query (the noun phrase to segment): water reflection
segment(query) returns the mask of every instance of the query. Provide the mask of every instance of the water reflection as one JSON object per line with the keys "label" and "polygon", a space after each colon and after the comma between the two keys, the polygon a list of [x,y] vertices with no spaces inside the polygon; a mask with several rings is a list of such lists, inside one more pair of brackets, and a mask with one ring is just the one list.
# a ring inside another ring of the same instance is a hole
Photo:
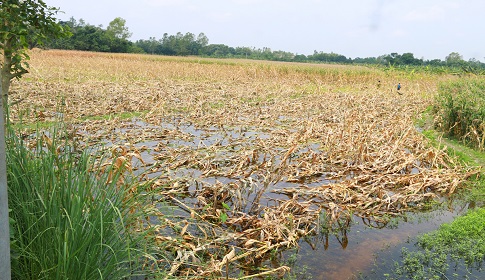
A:
{"label": "water reflection", "polygon": [[[159,182],[153,188],[159,188],[161,195],[157,199],[162,200],[169,196],[164,202],[181,208],[173,212],[177,218],[175,222],[186,223],[195,213],[208,221],[207,225],[190,225],[185,229],[195,237],[219,234],[210,226],[221,223],[222,212],[231,224],[223,222],[222,229],[231,229],[238,233],[254,230],[247,240],[254,243],[265,233],[261,228],[268,225],[263,223],[269,214],[277,215],[275,209],[283,211],[288,209],[279,207],[290,201],[289,208],[293,206],[309,217],[305,220],[298,220],[297,213],[291,209],[281,217],[281,227],[286,226],[296,233],[292,240],[300,245],[297,252],[280,247],[240,259],[233,276],[242,273],[248,275],[253,274],[263,267],[277,268],[287,264],[290,259],[296,259],[294,268],[305,266],[305,273],[316,279],[351,279],[357,271],[366,271],[372,268],[375,254],[385,249],[405,243],[410,236],[436,229],[441,223],[449,221],[463,210],[464,206],[445,199],[448,209],[426,213],[408,213],[404,216],[387,214],[376,206],[376,212],[356,212],[365,205],[360,205],[354,200],[363,194],[356,192],[361,186],[356,177],[370,175],[357,168],[343,172],[337,167],[324,163],[325,152],[319,143],[300,143],[284,146],[285,141],[267,142],[271,138],[297,137],[277,129],[261,131],[248,127],[231,128],[215,127],[200,128],[192,124],[179,122],[163,123],[157,126],[136,122],[121,129],[115,133],[139,131],[140,135],[147,132],[142,129],[149,128],[154,135],[147,140],[132,145],[136,148],[144,147],[140,154],[149,171],[137,169],[134,174],[147,174],[148,178],[158,178]],[[375,188],[375,192],[366,195],[378,201],[390,200],[399,195],[393,191]],[[410,168],[400,170],[400,173],[416,175],[426,166],[417,160]],[[344,181],[354,181],[353,189],[337,184]],[[373,184],[385,184],[395,177],[388,176]],[[276,238],[266,238],[269,247],[277,243]],[[246,244],[235,242],[229,245],[242,249]],[[166,230],[163,234],[176,235],[176,230]],[[289,232],[277,232],[283,237],[288,238]],[[341,189],[331,193],[331,185]],[[351,207],[341,206],[345,203],[356,204]],[[288,242],[286,248],[292,248],[292,243]],[[339,206],[334,201],[342,201]],[[394,206],[394,201],[387,206]],[[277,222],[275,228],[279,230]]]}
{"label": "water reflection", "polygon": [[[386,223],[374,224],[365,219],[354,216],[348,223],[338,223],[343,226],[332,233],[325,232],[318,238],[313,238],[311,243],[305,240],[299,244],[297,267],[306,267],[305,273],[315,279],[386,279],[383,273],[389,273],[384,269],[393,267],[393,262],[399,260],[401,256],[401,248],[408,245],[411,237],[438,229],[441,224],[450,222],[455,218],[473,207],[473,203],[467,204],[461,201],[448,200],[440,209],[428,212],[418,213],[409,213],[405,216],[393,219]],[[288,253],[285,257],[289,257]]]}

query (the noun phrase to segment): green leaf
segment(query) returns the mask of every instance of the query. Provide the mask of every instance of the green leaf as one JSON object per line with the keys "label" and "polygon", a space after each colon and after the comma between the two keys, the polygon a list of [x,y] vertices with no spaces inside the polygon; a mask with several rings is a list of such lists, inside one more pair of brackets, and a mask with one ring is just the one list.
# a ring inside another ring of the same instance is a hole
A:
{"label": "green leaf", "polygon": [[230,210],[230,208],[226,203],[222,202],[222,206],[227,210]]}
{"label": "green leaf", "polygon": [[222,214],[221,212],[220,219],[223,224],[224,223],[226,222],[228,217],[227,214],[223,212]]}

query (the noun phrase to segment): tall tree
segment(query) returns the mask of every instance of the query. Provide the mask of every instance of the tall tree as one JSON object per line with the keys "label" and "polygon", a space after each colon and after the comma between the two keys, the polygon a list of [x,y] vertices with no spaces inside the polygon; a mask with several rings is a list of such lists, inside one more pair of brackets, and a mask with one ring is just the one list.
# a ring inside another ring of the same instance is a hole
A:
{"label": "tall tree", "polygon": [[109,23],[109,24],[107,28],[108,33],[112,34],[116,38],[125,40],[132,36],[132,34],[126,26],[126,20],[120,17],[118,17]]}
{"label": "tall tree", "polygon": [[10,83],[13,78],[19,78],[27,72],[28,65],[26,61],[29,57],[27,52],[29,43],[35,42],[35,45],[42,45],[49,38],[61,37],[69,33],[64,30],[55,17],[59,9],[49,7],[41,0],[9,0],[0,2],[0,47],[4,58],[0,60],[1,68],[0,72],[2,87],[2,104],[6,110]]}
{"label": "tall tree", "polygon": [[445,59],[446,63],[450,66],[458,66],[463,65],[465,61],[463,60],[463,56],[456,52],[451,52]]}
{"label": "tall tree", "polygon": [[196,39],[197,44],[198,44],[202,47],[204,47],[208,45],[209,41],[208,37],[203,33],[199,33],[198,37],[197,35],[197,41]]}
{"label": "tall tree", "polygon": [[5,129],[6,113],[8,109],[8,94],[12,78],[19,78],[27,72],[28,65],[26,62],[29,58],[27,51],[29,44],[34,45],[41,45],[49,38],[63,36],[67,34],[60,25],[55,17],[58,11],[56,8],[49,7],[41,0],[4,0],[0,2],[0,48],[1,52],[0,67],[0,93],[1,97],[0,108],[0,277],[3,279],[11,279],[10,254],[10,244],[9,227],[7,185],[5,144]]}
{"label": "tall tree", "polygon": [[423,61],[419,59],[415,58],[413,53],[403,53],[401,56],[401,63],[407,65],[418,65],[422,64]]}

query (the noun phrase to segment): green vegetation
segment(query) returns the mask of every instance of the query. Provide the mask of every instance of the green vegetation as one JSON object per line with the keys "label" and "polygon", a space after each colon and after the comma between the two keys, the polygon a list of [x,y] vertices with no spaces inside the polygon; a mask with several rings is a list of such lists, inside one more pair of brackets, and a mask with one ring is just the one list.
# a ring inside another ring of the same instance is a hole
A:
{"label": "green vegetation", "polygon": [[15,78],[17,79],[28,72],[27,69],[29,66],[26,62],[29,58],[27,51],[28,47],[30,48],[42,45],[47,41],[47,38],[52,39],[62,38],[69,35],[56,20],[57,9],[48,6],[42,1],[14,1],[10,0],[0,2],[0,48],[2,51],[0,63],[1,67],[0,72],[2,99],[4,109],[7,109],[7,99],[11,80]]}
{"label": "green vegetation", "polygon": [[0,47],[1,51],[0,66],[0,94],[1,98],[0,105],[0,274],[2,278],[7,280],[11,279],[10,246],[8,196],[7,179],[7,168],[5,134],[6,121],[8,123],[9,91],[12,79],[19,79],[26,73],[29,66],[26,60],[29,60],[28,48],[44,44],[47,39],[60,38],[69,34],[58,23],[55,17],[58,10],[47,6],[42,0],[28,1],[7,0],[0,2]]}
{"label": "green vegetation", "polygon": [[94,116],[86,116],[81,118],[81,120],[108,120],[117,118],[122,120],[129,119],[142,116],[143,115],[147,113],[147,111],[142,111],[144,112],[126,112],[114,113],[106,115]]}
{"label": "green vegetation", "polygon": [[457,138],[481,150],[484,149],[485,139],[484,135],[485,129],[485,94],[485,80],[473,77],[475,78],[468,78],[452,81],[448,81],[439,85],[438,103],[436,109],[438,118],[437,126],[446,132],[448,136]]}
{"label": "green vegetation", "polygon": [[[144,227],[142,231],[143,222],[150,215],[148,207],[149,192],[130,177],[125,168],[110,163],[111,159],[99,160],[100,153],[95,151],[77,151],[67,140],[51,139],[44,134],[29,144],[16,136],[10,130],[7,145],[8,176],[12,257],[12,278],[17,279],[128,279],[133,276],[150,274],[153,267],[143,266],[151,263],[149,258],[155,254],[155,242],[152,229]],[[49,135],[56,135],[55,131]]]}
{"label": "green vegetation", "polygon": [[[476,277],[477,272],[482,271],[482,267],[485,256],[485,208],[480,208],[485,205],[485,179],[481,176],[474,176],[469,181],[469,187],[461,193],[470,210],[464,215],[457,218],[451,223],[441,225],[438,230],[417,237],[414,249],[403,248],[401,260],[396,262],[392,274],[384,274],[387,279],[455,279],[459,278],[468,279]],[[475,118],[483,118],[480,108],[484,103],[480,92],[484,87],[485,83],[477,79],[466,79],[441,84],[439,88],[438,105],[439,110],[435,110],[444,121],[445,125],[439,127],[445,128],[447,135],[464,138],[463,132],[460,128],[466,129],[473,126]],[[437,130],[424,130],[423,135],[429,139],[433,145],[446,149],[447,153],[455,157],[462,163],[469,166],[485,166],[485,152],[467,146],[461,141],[451,138],[444,138]],[[418,124],[422,128],[430,117],[431,111],[429,107]]]}
{"label": "green vegetation", "polygon": [[330,63],[339,64],[350,64],[377,65],[391,68],[414,67],[421,71],[437,73],[464,73],[469,72],[483,74],[485,68],[485,64],[473,58],[466,62],[459,53],[452,52],[443,60],[438,59],[428,60],[415,58],[413,53],[406,53],[400,54],[396,53],[386,54],[376,57],[357,58],[352,59],[341,54],[320,52],[315,50],[313,54],[305,55],[267,48],[241,47],[233,47],[222,44],[209,44],[209,38],[203,33],[196,34],[177,32],[174,36],[164,32],[162,39],[152,37],[134,42],[127,40],[131,35],[124,19],[118,17],[111,21],[106,29],[86,23],[83,19],[77,20],[73,18],[66,22],[60,22],[64,27],[72,31],[72,37],[59,39],[51,41],[47,47],[57,49],[94,51],[99,52],[132,53],[142,53],[175,56],[196,56],[220,58],[239,58],[274,61]]}
{"label": "green vegetation", "polygon": [[450,155],[458,159],[462,163],[469,166],[485,166],[485,154],[468,146],[463,145],[461,141],[455,139],[445,138],[441,135],[443,134],[433,130],[426,130],[421,133],[430,140],[432,144],[441,148],[446,148],[446,152]]}
{"label": "green vegetation", "polygon": [[483,262],[485,255],[485,240],[483,236],[485,235],[485,209],[479,209],[471,210],[464,216],[458,218],[449,224],[443,224],[437,231],[420,236],[417,241],[417,251],[411,251],[403,247],[402,254],[402,263],[396,263],[395,276],[399,278],[404,277],[407,279],[448,279],[448,276],[460,277],[460,278],[473,276],[474,270],[479,270]]}
{"label": "green vegetation", "polygon": [[485,180],[481,178],[473,178],[470,184],[471,189],[464,194],[464,198],[468,203],[470,210],[464,215],[455,219],[452,223],[441,225],[439,229],[433,232],[419,236],[415,239],[416,243],[412,249],[403,246],[400,260],[394,263],[394,268],[390,274],[385,274],[386,279],[476,279],[478,273],[483,276],[482,267],[485,256],[485,208],[477,208],[485,206]]}
{"label": "green vegetation", "polygon": [[68,38],[61,38],[56,40],[52,40],[46,47],[50,48],[72,50],[78,50],[102,52],[127,53],[136,53],[141,51],[133,48],[133,44],[127,40],[130,34],[125,24],[125,20],[121,18],[117,18],[112,21],[106,29],[101,28],[101,27],[88,24],[83,20],[76,21],[75,19],[71,18],[71,20],[67,22],[61,22],[62,26],[72,32],[72,36]]}

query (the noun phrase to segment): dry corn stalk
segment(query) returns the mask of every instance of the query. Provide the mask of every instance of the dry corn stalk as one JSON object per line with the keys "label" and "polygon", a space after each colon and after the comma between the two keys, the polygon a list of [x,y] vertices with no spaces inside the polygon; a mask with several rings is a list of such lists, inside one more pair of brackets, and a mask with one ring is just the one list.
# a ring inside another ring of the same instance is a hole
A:
{"label": "dry corn stalk", "polygon": [[[429,105],[439,76],[423,76],[421,80],[400,81],[409,84],[406,95],[397,95],[390,92],[397,75],[360,67],[338,67],[215,61],[211,64],[194,63],[188,60],[148,56],[102,54],[60,51],[44,51],[32,54],[30,79],[15,82],[12,87],[14,97],[23,101],[11,109],[12,121],[54,120],[60,116],[71,124],[70,136],[86,147],[102,143],[113,147],[114,172],[122,169],[150,182],[158,194],[158,201],[180,208],[185,214],[171,216],[158,213],[161,230],[160,245],[167,247],[167,259],[160,261],[172,275],[196,277],[221,276],[230,268],[256,265],[264,262],[270,251],[298,246],[301,237],[316,234],[321,222],[319,216],[323,210],[330,224],[337,224],[342,230],[342,246],[346,245],[346,222],[354,214],[371,224],[383,225],[387,215],[395,215],[418,208],[431,199],[453,193],[474,170],[466,171],[443,151],[429,146],[423,136],[416,131],[413,119]],[[269,271],[275,273],[288,270],[284,265]]]}

